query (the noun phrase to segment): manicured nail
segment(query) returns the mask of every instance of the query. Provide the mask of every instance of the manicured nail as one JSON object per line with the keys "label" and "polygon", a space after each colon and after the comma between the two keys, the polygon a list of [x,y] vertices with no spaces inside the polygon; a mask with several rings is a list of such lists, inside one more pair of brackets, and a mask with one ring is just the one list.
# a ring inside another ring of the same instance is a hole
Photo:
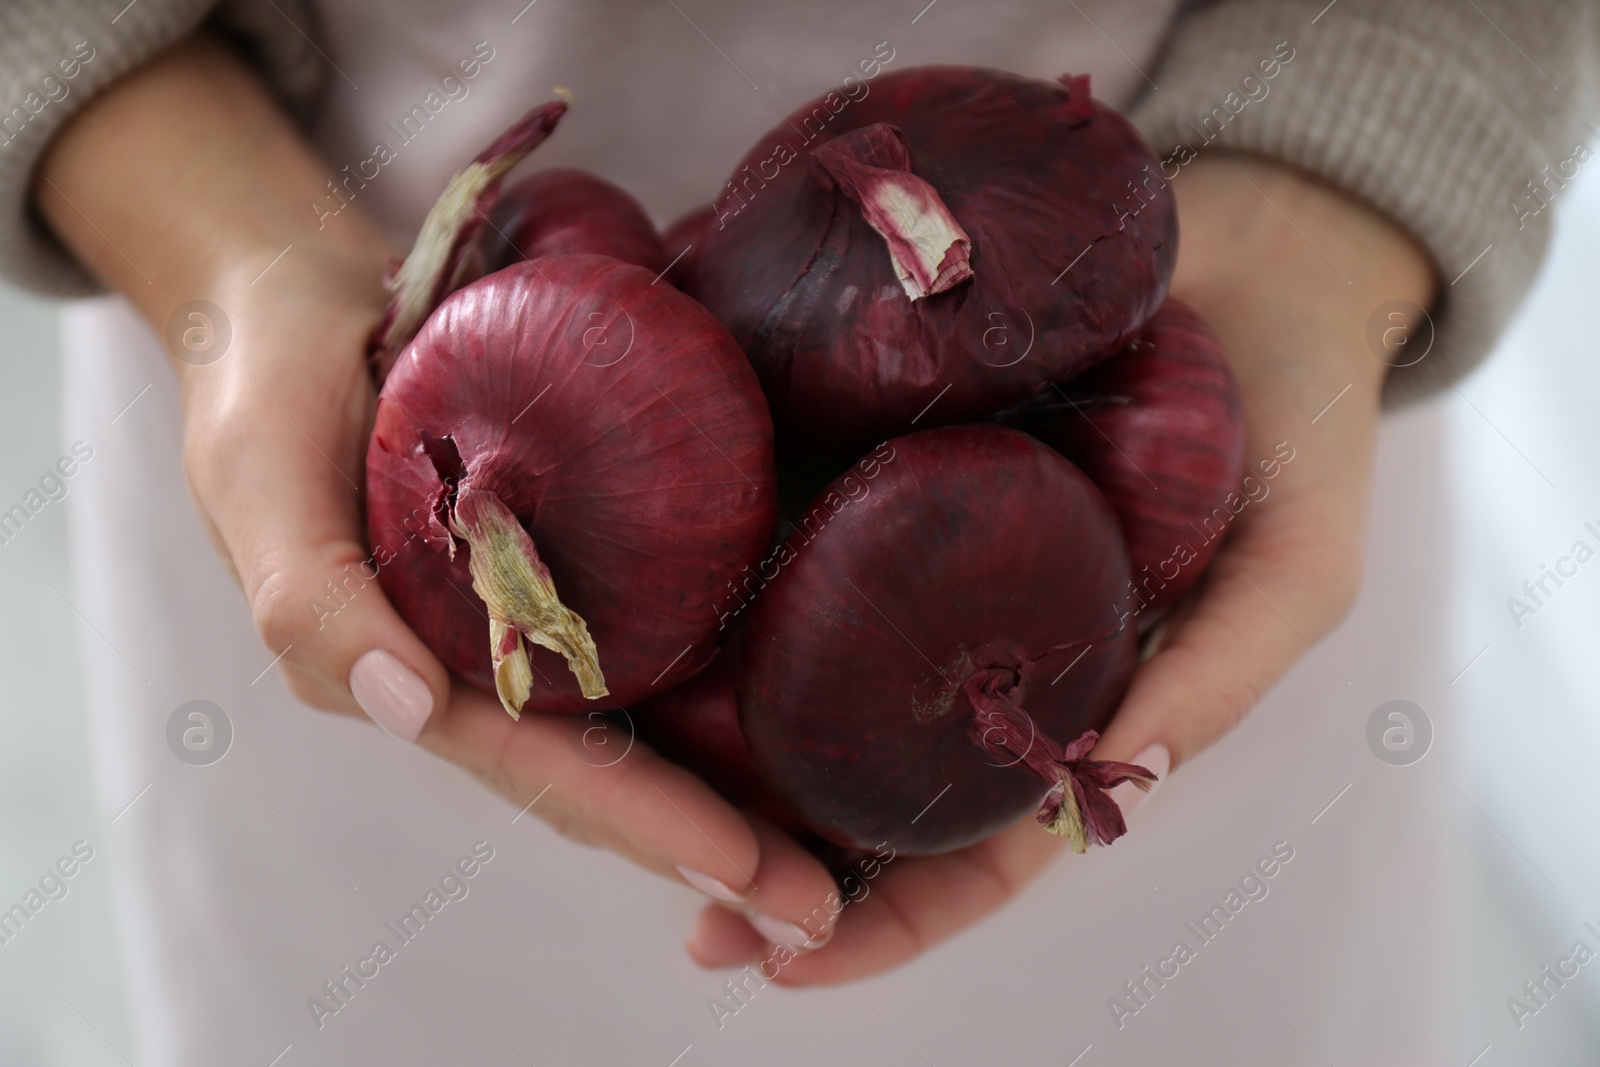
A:
{"label": "manicured nail", "polygon": [[415,742],[432,711],[433,697],[426,683],[398,659],[386,651],[375,649],[364,654],[357,660],[350,673],[350,688],[357,702],[373,721],[389,734],[407,742]]}
{"label": "manicured nail", "polygon": [[815,950],[825,944],[831,937],[835,928],[831,926],[815,939],[797,925],[758,912],[747,911],[744,916],[754,929],[771,943],[784,946],[797,953]]}
{"label": "manicured nail", "polygon": [[1108,794],[1119,805],[1125,820],[1153,794],[1167,774],[1171,763],[1170,753],[1164,745],[1157,743],[1148,746],[1127,762],[1147,769],[1157,776],[1157,782],[1152,785],[1149,792],[1142,791],[1131,782],[1125,782],[1110,789]]}
{"label": "manicured nail", "polygon": [[716,899],[732,903],[738,903],[747,899],[751,895],[750,891],[740,893],[722,882],[708,875],[681,865],[675,865],[678,872],[693,887]]}

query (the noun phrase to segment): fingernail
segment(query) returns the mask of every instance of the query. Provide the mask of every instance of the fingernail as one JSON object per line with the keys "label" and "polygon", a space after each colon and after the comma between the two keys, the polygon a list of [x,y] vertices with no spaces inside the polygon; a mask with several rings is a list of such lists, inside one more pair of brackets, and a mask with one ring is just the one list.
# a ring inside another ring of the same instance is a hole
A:
{"label": "fingernail", "polygon": [[357,702],[373,721],[389,734],[407,742],[415,742],[432,711],[433,697],[426,683],[398,659],[386,651],[375,649],[364,654],[357,660],[350,673],[350,688]]}
{"label": "fingernail", "polygon": [[749,891],[740,893],[719,880],[703,873],[677,864],[676,869],[688,883],[704,893],[716,899],[732,903],[740,903],[751,895]]}
{"label": "fingernail", "polygon": [[1125,782],[1110,789],[1108,794],[1118,805],[1125,819],[1141,806],[1153,793],[1167,774],[1171,764],[1170,753],[1164,745],[1158,743],[1148,746],[1127,762],[1144,767],[1157,776],[1157,782],[1153,784],[1148,792],[1143,791],[1131,782]]}
{"label": "fingernail", "polygon": [[745,917],[755,930],[771,943],[784,946],[797,953],[815,950],[826,944],[833,934],[833,925],[815,938],[794,924],[755,911],[746,911]]}

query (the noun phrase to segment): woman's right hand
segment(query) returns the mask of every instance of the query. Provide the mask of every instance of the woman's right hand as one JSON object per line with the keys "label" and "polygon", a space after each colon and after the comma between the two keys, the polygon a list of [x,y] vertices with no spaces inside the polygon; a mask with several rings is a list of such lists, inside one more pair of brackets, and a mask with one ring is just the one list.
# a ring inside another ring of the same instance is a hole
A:
{"label": "woman's right hand", "polygon": [[369,716],[391,733],[460,764],[518,807],[526,806],[571,839],[611,849],[637,864],[769,917],[796,923],[833,889],[816,865],[796,862],[797,845],[757,830],[700,780],[637,743],[615,763],[584,720],[530,715],[515,723],[494,698],[457,683],[397,614],[375,580],[364,534],[361,487],[376,395],[365,361],[367,337],[387,301],[380,279],[393,251],[354,203],[330,218],[310,205],[324,202],[329,174],[241,61],[225,45],[200,37],[175,47],[93,99],[55,139],[41,162],[35,192],[38,208],[67,246],[109,285],[132,300],[160,336],[183,305],[200,298],[222,309],[232,340],[220,357],[178,348],[172,359],[182,385],[186,475],[202,523],[245,593],[262,639],[297,699],[326,711]]}

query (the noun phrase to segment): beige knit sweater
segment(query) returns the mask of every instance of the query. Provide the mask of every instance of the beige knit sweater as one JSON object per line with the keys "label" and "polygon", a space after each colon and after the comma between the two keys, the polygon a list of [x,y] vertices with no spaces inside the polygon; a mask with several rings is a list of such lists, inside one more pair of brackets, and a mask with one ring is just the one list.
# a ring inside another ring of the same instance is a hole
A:
{"label": "beige knit sweater", "polygon": [[[1298,165],[1368,201],[1406,227],[1430,250],[1447,285],[1433,315],[1438,334],[1428,359],[1389,374],[1387,398],[1400,402],[1439,390],[1481,360],[1531,284],[1548,242],[1554,201],[1589,153],[1586,141],[1599,97],[1600,13],[1580,0],[1250,0],[1189,4],[1172,27],[1149,90],[1132,115],[1171,175],[1194,155],[1223,147],[1257,152]],[[40,292],[70,297],[94,292],[97,286],[41,223],[29,204],[30,175],[43,147],[77,107],[118,77],[206,22],[235,40],[292,109],[308,107],[328,67],[299,29],[316,23],[298,0],[9,0],[0,7],[0,277]]]}

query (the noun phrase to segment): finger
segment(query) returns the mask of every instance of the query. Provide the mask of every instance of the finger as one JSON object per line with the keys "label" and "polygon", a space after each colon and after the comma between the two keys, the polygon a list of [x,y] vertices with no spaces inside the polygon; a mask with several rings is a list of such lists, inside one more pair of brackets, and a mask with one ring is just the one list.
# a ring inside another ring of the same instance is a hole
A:
{"label": "finger", "polygon": [[614,851],[638,865],[733,903],[750,899],[763,858],[756,834],[744,817],[692,773],[665,760],[635,738],[627,724],[604,727],[617,733],[601,742],[594,719],[531,715],[513,721],[496,699],[457,681],[447,708],[428,722],[418,743],[470,771],[512,803],[543,820],[573,841]]}
{"label": "finger", "polygon": [[833,878],[824,865],[791,837],[765,821],[752,816],[751,820],[761,847],[761,864],[755,880],[756,892],[742,905],[747,922],[770,944],[781,944],[795,951],[811,951],[828,942],[834,934],[837,919],[844,906]]}
{"label": "finger", "polygon": [[1315,643],[1342,618],[1352,599],[1361,567],[1357,531],[1362,501],[1340,493],[1286,491],[1279,500],[1268,499],[1251,519],[1239,523],[1190,602],[1165,625],[1156,654],[1141,666],[1122,705],[1095,754],[1116,752],[1119,759],[1159,742],[1169,750],[1173,767],[1198,753],[1234,727],[1303,655],[1320,656],[1331,673],[1340,669],[1323,655]]}
{"label": "finger", "polygon": [[780,944],[795,954],[815,950],[832,939],[844,902],[833,879],[823,864],[788,836],[760,818],[750,818],[759,841],[761,863],[754,880],[755,890],[748,900],[736,903],[738,923],[729,925],[714,921],[698,923],[686,946],[692,958],[703,966],[714,967],[733,962],[753,938],[759,948]]}
{"label": "finger", "polygon": [[308,369],[303,379],[287,376],[250,378],[247,371],[235,370],[224,397],[206,411],[191,413],[186,458],[194,491],[227,548],[268,652],[288,668],[286,679],[297,698],[329,710],[367,714],[392,734],[413,741],[428,716],[445,701],[449,686],[444,668],[392,608],[378,584],[377,564],[367,551],[359,504],[372,391],[359,364],[342,374]]}
{"label": "finger", "polygon": [[[299,702],[315,708],[327,709],[340,703],[348,694],[343,687],[336,686],[299,670],[285,660],[277,665],[287,687]],[[350,712],[351,717],[360,717],[359,712]]]}
{"label": "finger", "polygon": [[845,910],[831,941],[817,951],[796,957],[778,971],[777,983],[796,986],[829,985],[866,977],[899,966],[1004,905],[1059,852],[1062,840],[1047,833],[1031,819],[1024,819],[1001,833],[967,849],[936,856],[895,859],[882,866],[876,878],[862,882],[862,891]]}
{"label": "finger", "polygon": [[700,912],[686,942],[686,948],[691,958],[701,967],[715,969],[759,962],[768,956],[770,949],[769,941],[754,929],[740,913],[709,903]]}

